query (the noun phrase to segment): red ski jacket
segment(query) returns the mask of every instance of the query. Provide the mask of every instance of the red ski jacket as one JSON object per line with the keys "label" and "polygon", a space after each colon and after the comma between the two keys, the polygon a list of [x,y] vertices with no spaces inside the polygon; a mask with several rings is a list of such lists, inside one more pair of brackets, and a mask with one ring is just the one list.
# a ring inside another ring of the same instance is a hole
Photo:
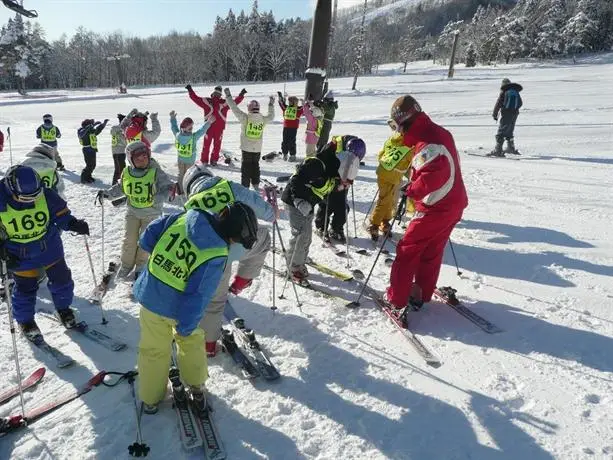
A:
{"label": "red ski jacket", "polygon": [[[212,111],[215,117],[215,120],[212,124],[206,134],[220,134],[225,130],[228,110],[229,110],[229,106],[224,98],[216,96],[203,98],[199,96],[192,89],[188,90],[190,99],[196,104],[204,110],[204,115],[206,116]],[[233,99],[237,105],[243,101],[244,96],[240,95]]]}
{"label": "red ski jacket", "polygon": [[404,144],[415,149],[411,167],[410,183],[405,194],[414,201],[416,211],[427,213],[461,213],[468,205],[468,199],[462,176],[459,158],[453,137],[450,132],[435,123],[424,113],[419,113],[404,136]]}

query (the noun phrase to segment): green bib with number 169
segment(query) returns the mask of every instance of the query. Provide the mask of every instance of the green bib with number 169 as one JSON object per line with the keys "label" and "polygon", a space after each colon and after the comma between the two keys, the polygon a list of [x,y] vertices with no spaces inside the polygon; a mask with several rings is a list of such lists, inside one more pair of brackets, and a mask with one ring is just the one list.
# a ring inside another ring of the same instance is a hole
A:
{"label": "green bib with number 169", "polygon": [[153,276],[165,284],[179,291],[184,293],[190,275],[202,264],[217,257],[227,257],[228,251],[226,246],[204,249],[200,249],[187,237],[186,224],[186,214],[183,214],[164,232],[154,248],[149,258],[148,269]]}
{"label": "green bib with number 169", "polygon": [[184,209],[201,209],[216,213],[220,211],[226,206],[236,201],[231,187],[228,181],[223,179],[210,188],[193,195],[184,205]]}
{"label": "green bib with number 169", "polygon": [[49,222],[50,215],[45,195],[41,193],[34,203],[34,207],[29,209],[13,209],[10,205],[6,205],[6,211],[0,212],[0,220],[4,225],[8,234],[10,242],[27,243],[41,239],[45,235]]}

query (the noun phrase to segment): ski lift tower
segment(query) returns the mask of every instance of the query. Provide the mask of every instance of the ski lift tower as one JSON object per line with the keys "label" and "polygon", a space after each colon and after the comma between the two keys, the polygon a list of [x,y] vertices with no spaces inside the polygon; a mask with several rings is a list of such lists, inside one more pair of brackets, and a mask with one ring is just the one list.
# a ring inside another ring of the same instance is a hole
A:
{"label": "ski lift tower", "polygon": [[115,61],[116,67],[119,91],[122,95],[123,94],[127,93],[127,88],[125,84],[125,78],[121,64],[121,60],[130,58],[130,55],[126,54],[121,54],[117,53],[107,57],[107,61]]}
{"label": "ski lift tower", "polygon": [[332,12],[332,0],[317,0],[313,21],[308,61],[306,73],[306,78],[305,99],[311,98],[314,100],[318,100],[322,98],[323,89],[328,61],[328,49],[330,38],[330,31]]}

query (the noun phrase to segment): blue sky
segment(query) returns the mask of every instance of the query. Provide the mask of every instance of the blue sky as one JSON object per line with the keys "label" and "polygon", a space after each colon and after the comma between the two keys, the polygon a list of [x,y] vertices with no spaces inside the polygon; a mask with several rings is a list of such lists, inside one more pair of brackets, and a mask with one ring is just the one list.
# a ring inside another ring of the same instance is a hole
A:
{"label": "blue sky", "polygon": [[[99,33],[121,30],[135,36],[143,37],[166,33],[172,30],[185,31],[193,30],[203,34],[211,31],[217,14],[224,18],[231,7],[237,15],[243,8],[247,14],[251,11],[253,0],[24,0],[24,8],[37,10],[39,14],[38,21],[46,31],[46,39],[51,40],[59,38],[63,32],[70,36],[79,25]],[[259,0],[259,11],[273,11],[277,19],[292,17],[308,18],[312,16],[315,0]],[[0,7],[0,25],[6,23],[8,19],[14,15],[10,10]],[[362,0],[339,0],[339,7],[360,3]]]}

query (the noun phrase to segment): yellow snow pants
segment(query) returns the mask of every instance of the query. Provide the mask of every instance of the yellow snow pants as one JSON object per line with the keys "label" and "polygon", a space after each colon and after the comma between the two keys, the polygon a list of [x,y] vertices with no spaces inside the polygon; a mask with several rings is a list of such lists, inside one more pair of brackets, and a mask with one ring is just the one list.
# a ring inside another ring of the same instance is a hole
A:
{"label": "yellow snow pants", "polygon": [[377,180],[379,191],[376,204],[371,219],[371,224],[378,226],[384,221],[390,222],[394,216],[397,198],[398,189],[400,184],[383,181],[378,177]]}
{"label": "yellow snow pants", "polygon": [[140,313],[140,339],[137,365],[139,374],[139,397],[146,404],[156,404],[163,400],[166,394],[168,375],[171,359],[172,340],[176,341],[178,365],[182,380],[185,385],[197,387],[202,387],[208,377],[208,373],[204,333],[202,329],[197,328],[188,336],[181,336],[175,331],[176,321],[159,315],[150,311],[141,304]]}

